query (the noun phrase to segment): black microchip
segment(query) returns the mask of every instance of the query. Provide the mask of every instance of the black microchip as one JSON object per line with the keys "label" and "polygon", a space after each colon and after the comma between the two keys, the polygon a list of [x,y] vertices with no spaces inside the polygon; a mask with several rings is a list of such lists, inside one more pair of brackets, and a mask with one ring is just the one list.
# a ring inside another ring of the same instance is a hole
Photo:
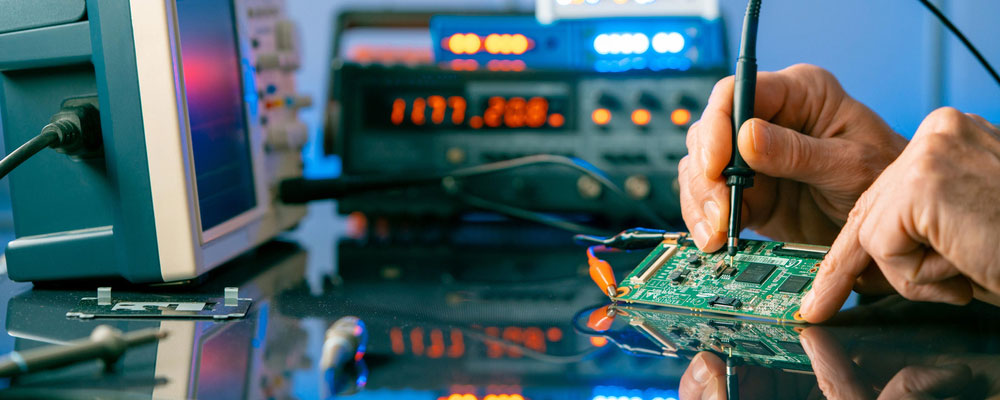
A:
{"label": "black microchip", "polygon": [[739,309],[742,305],[742,301],[738,299],[729,297],[715,296],[708,300],[708,305],[718,307],[735,309]]}
{"label": "black microchip", "polygon": [[738,282],[761,284],[769,277],[776,267],[770,264],[753,263],[749,263],[742,273],[734,279]]}
{"label": "black microchip", "polygon": [[797,342],[778,342],[778,345],[788,352],[799,354],[806,354],[801,344]]}
{"label": "black microchip", "polygon": [[772,356],[776,353],[760,341],[736,340],[734,341],[743,349],[748,352],[753,354],[767,356]]}
{"label": "black microchip", "polygon": [[668,279],[675,283],[679,283],[683,281],[687,277],[688,273],[686,270],[676,269],[668,275]]}
{"label": "black microchip", "polygon": [[702,262],[700,258],[697,254],[691,254],[687,260],[689,264],[693,266],[697,266],[701,265]]}
{"label": "black microchip", "polygon": [[809,284],[811,280],[811,278],[803,276],[792,276],[787,278],[784,282],[778,289],[779,292],[793,293],[797,293],[801,292],[803,288]]}

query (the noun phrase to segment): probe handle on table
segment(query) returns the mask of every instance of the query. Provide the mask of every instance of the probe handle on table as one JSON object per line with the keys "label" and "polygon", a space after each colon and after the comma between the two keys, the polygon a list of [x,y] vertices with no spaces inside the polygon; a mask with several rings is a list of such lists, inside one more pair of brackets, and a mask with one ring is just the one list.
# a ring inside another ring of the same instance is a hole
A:
{"label": "probe handle on table", "polygon": [[13,351],[0,361],[0,377],[7,377],[25,373],[57,368],[97,358],[102,359],[108,367],[115,362],[128,348],[154,342],[167,336],[166,332],[153,328],[125,333],[106,325],[98,325],[88,338],[73,341],[65,345],[53,345],[21,352]]}

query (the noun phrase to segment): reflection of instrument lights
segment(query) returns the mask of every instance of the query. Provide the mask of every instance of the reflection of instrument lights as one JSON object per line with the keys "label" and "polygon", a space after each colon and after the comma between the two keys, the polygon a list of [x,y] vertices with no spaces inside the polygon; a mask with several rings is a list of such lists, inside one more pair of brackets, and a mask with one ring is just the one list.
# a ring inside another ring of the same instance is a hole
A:
{"label": "reflection of instrument lights", "polygon": [[[406,327],[395,326],[390,328],[389,335],[392,352],[397,355],[406,355],[431,358],[460,358],[466,356],[466,343],[468,334],[459,328],[425,328],[420,326]],[[542,353],[553,347],[559,348],[564,347],[561,343],[564,337],[561,328],[553,326],[545,329],[533,326],[529,327],[508,326],[506,327],[485,327],[481,335],[476,335],[475,339],[482,339],[485,345],[476,356],[484,355],[489,358],[520,358],[524,356],[521,347]]]}
{"label": "reflection of instrument lights", "polygon": [[319,365],[328,391],[325,397],[356,392],[366,386],[368,371],[363,359],[368,340],[368,333],[365,323],[356,317],[348,316],[336,321],[326,332]]}

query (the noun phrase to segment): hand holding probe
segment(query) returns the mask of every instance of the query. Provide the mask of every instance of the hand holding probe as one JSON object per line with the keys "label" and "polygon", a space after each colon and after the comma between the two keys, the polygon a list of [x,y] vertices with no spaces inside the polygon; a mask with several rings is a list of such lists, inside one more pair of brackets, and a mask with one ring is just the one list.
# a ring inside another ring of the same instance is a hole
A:
{"label": "hand holding probe", "polygon": [[739,247],[739,235],[741,227],[742,196],[744,189],[753,186],[754,172],[741,156],[738,146],[738,134],[741,126],[754,116],[754,107],[757,69],[756,58],[756,40],[761,0],[749,0],[747,8],[743,28],[739,57],[736,66],[734,86],[732,123],[732,154],[729,162],[723,173],[727,178],[727,184],[731,189],[727,249],[731,265]]}

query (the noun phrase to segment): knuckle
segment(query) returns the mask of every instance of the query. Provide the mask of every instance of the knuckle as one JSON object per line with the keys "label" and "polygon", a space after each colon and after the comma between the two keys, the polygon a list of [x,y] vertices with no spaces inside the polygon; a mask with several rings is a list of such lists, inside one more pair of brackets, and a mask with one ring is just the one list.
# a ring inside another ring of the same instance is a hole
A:
{"label": "knuckle", "polygon": [[899,294],[903,297],[910,300],[922,300],[920,294],[920,290],[911,282],[904,280],[896,279],[893,285],[896,289]]}
{"label": "knuckle", "polygon": [[962,132],[962,128],[969,117],[960,111],[952,107],[942,107],[935,110],[928,115],[922,125],[926,125],[925,131],[925,135],[930,137],[937,136],[956,136]]}
{"label": "knuckle", "polygon": [[734,84],[735,76],[733,75],[729,75],[717,81],[713,88],[713,93],[724,88],[728,86],[732,86]]}
{"label": "knuckle", "polygon": [[864,216],[867,211],[870,196],[869,191],[866,190],[858,199],[853,207],[848,214],[848,220],[855,222],[861,222],[859,220],[864,217]]}
{"label": "knuckle", "polygon": [[804,63],[799,63],[791,66],[786,69],[787,71],[792,72],[798,75],[808,76],[812,80],[820,82],[833,82],[839,84],[837,78],[829,71],[817,65]]}
{"label": "knuckle", "polygon": [[714,85],[710,95],[710,100],[720,95],[721,92],[729,88],[734,86],[735,76],[731,75],[721,79]]}
{"label": "knuckle", "polygon": [[[686,178],[689,174],[690,162],[691,156],[686,154],[678,163],[678,173],[680,178]],[[683,186],[685,179],[679,179],[679,183]]]}
{"label": "knuckle", "polygon": [[701,120],[698,120],[690,127],[687,133],[685,140],[685,144],[689,152],[693,151],[697,145],[697,136],[699,133],[701,126]]}
{"label": "knuckle", "polygon": [[947,171],[949,168],[949,162],[947,158],[940,155],[940,151],[931,149],[924,152],[914,160],[911,166],[904,171],[903,181],[907,187],[914,191],[921,192],[939,193],[947,183]]}
{"label": "knuckle", "polygon": [[960,121],[967,117],[964,113],[953,107],[945,106],[936,109],[929,114],[927,118],[937,121],[949,123],[955,123]]}
{"label": "knuckle", "polygon": [[907,366],[902,369],[894,376],[893,380],[897,381],[904,387],[910,387],[917,379],[919,374],[917,370],[912,366]]}

